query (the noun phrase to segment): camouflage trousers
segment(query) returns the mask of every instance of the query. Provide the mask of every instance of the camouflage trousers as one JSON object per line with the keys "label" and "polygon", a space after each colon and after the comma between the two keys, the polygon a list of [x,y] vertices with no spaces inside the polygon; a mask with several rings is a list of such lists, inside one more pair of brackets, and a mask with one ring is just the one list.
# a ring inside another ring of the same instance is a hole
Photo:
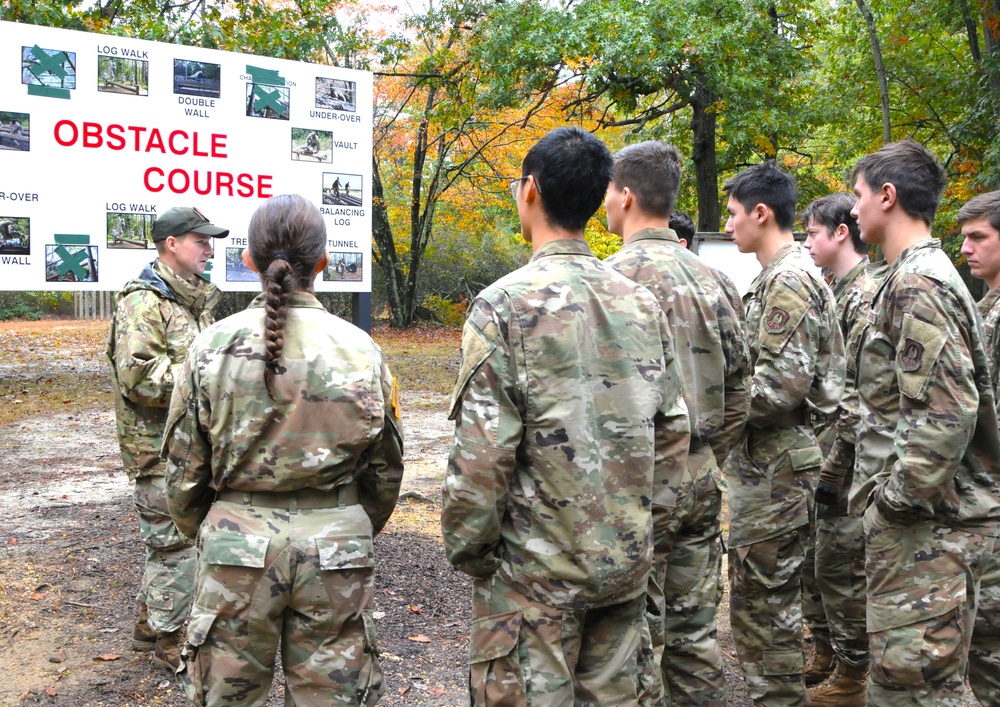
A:
{"label": "camouflage trousers", "polygon": [[981,582],[981,586],[969,658],[969,683],[975,695],[984,707],[996,706],[1000,707],[1000,552],[996,551],[987,561]]}
{"label": "camouflage trousers", "polygon": [[199,530],[200,559],[197,588],[183,654],[186,662],[185,689],[193,705],[263,705],[272,683],[277,647],[281,643],[287,705],[375,705],[384,690],[371,611],[375,571],[371,523],[361,505],[318,509],[268,508],[216,501]]}
{"label": "camouflage trousers", "polygon": [[135,479],[134,502],[138,512],[140,536],[146,551],[145,564],[137,601],[148,606],[149,626],[158,633],[172,633],[182,628],[187,618],[194,588],[198,554],[195,545],[181,534],[170,517],[167,502],[164,476],[148,476]]}
{"label": "camouflage trousers", "polygon": [[474,707],[572,707],[599,707],[610,705],[633,707],[637,706],[638,659],[644,622],[645,593],[627,602],[594,609],[564,609],[532,601],[495,574],[488,578],[474,580],[472,605],[473,619],[470,638],[470,702]]}
{"label": "camouflage trousers", "polygon": [[[647,615],[654,657],[652,668],[659,666],[665,703],[703,707],[723,707],[726,703],[726,687],[722,655],[717,642],[717,611],[722,598],[721,570],[723,549],[721,523],[722,495],[716,480],[718,468],[710,449],[706,447],[688,457],[690,474],[673,507],[667,532],[658,536],[654,556],[654,563],[647,589]],[[656,704],[655,699],[641,699],[640,704]]]}
{"label": "camouflage trousers", "polygon": [[867,621],[870,634],[871,672],[867,698],[870,705],[904,704],[943,707],[960,707],[964,705],[963,692],[982,573],[993,552],[995,538],[925,522],[904,525],[888,521],[873,502],[864,514],[868,592]]}
{"label": "camouflage trousers", "polygon": [[833,649],[839,660],[846,664],[858,667],[869,665],[869,653],[866,617],[866,585],[864,538],[861,519],[849,516],[844,507],[842,515],[831,517],[820,516],[817,521],[816,563],[819,569],[816,576],[829,626]]}
{"label": "camouflage trousers", "polygon": [[802,575],[812,513],[813,484],[822,458],[811,429],[799,425],[794,427],[749,428],[743,444],[736,448],[726,464],[731,516],[728,567],[730,582],[730,616],[735,646],[753,704],[768,707],[801,707],[805,702],[802,602]]}
{"label": "camouflage trousers", "polygon": [[[831,645],[831,628],[828,615],[829,610],[824,604],[825,598],[821,588],[817,570],[826,571],[817,556],[819,539],[818,534],[818,518],[822,518],[826,512],[826,507],[813,504],[813,516],[810,520],[810,535],[807,542],[803,572],[802,609],[804,622],[815,640]],[[813,427],[821,455],[825,459],[828,455],[836,436],[835,420],[831,418],[814,422]],[[812,483],[818,483],[818,469]]]}

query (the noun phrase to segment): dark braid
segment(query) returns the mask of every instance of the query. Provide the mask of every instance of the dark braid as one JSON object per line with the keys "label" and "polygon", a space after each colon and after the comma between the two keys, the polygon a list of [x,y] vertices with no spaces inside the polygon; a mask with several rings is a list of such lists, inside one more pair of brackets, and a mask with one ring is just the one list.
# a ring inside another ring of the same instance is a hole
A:
{"label": "dark braid", "polygon": [[294,291],[311,291],[316,265],[324,255],[326,244],[325,224],[319,211],[312,203],[296,195],[281,195],[270,199],[257,209],[252,218],[248,230],[248,246],[251,259],[260,273],[264,296],[265,317],[264,322],[265,356],[264,382],[271,399],[275,399],[274,378],[286,370],[279,365],[284,346],[284,331],[289,300]]}

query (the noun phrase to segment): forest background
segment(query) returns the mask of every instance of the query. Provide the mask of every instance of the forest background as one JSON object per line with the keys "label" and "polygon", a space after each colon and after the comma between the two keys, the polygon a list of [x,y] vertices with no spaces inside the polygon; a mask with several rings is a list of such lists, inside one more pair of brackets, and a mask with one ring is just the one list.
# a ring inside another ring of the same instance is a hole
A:
{"label": "forest background", "polygon": [[[678,146],[686,157],[678,209],[693,215],[699,231],[720,231],[722,221],[721,183],[747,165],[773,158],[798,178],[800,207],[828,192],[850,190],[845,178],[857,159],[889,141],[911,137],[929,146],[946,166],[950,182],[933,228],[958,266],[964,265],[954,218],[959,206],[977,193],[1000,188],[1000,0],[633,0],[428,0],[385,4],[369,0],[5,0],[0,19],[350,67],[375,72],[375,145],[373,184],[374,313],[403,328],[423,315],[460,326],[467,303],[483,286],[524,263],[531,251],[521,239],[508,186],[529,146],[556,125],[575,124],[597,133],[613,151],[638,140],[664,139]],[[621,246],[599,212],[586,229],[594,252],[603,258]],[[0,301],[0,317],[13,306],[25,309],[24,299]],[[37,302],[53,303],[59,298],[38,294]]]}

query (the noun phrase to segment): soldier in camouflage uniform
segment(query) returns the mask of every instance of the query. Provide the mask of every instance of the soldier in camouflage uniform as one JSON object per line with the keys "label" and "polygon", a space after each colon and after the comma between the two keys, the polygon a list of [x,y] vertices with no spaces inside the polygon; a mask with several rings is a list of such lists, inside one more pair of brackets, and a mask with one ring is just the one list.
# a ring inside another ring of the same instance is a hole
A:
{"label": "soldier in camouflage uniform", "polygon": [[962,694],[982,572],[993,553],[1000,515],[1000,441],[985,337],[973,299],[930,228],[946,179],[939,161],[920,144],[907,140],[890,144],[861,159],[854,169],[855,191],[859,199],[854,209],[864,241],[880,245],[890,267],[875,294],[861,351],[858,384],[861,414],[849,511],[864,515],[871,669],[867,704],[964,705]]}
{"label": "soldier in camouflage uniform", "polygon": [[683,247],[672,227],[681,170],[681,158],[675,147],[659,142],[648,142],[627,147],[616,156],[614,174],[605,201],[610,232],[623,236],[625,247],[605,262],[616,270],[654,292],[664,312],[675,343],[692,433],[687,467],[667,470],[670,475],[661,503],[669,509],[666,532],[657,536],[648,593],[648,615],[657,662],[661,668],[667,704],[722,707],[727,701],[722,655],[717,642],[716,614],[721,597],[722,530],[721,526],[722,484],[720,467],[742,433],[749,407],[748,358],[742,300],[733,282]]}
{"label": "soldier in camouflage uniform", "polygon": [[745,296],[752,379],[750,412],[747,430],[726,464],[730,511],[729,568],[731,587],[731,621],[736,648],[754,704],[770,707],[805,704],[802,614],[802,573],[812,511],[814,489],[822,459],[812,426],[815,415],[829,416],[835,412],[843,391],[844,364],[843,339],[837,321],[833,296],[793,237],[796,194],[794,178],[769,163],[749,168],[726,183],[729,217],[726,228],[741,252],[754,252],[763,268]]}
{"label": "soldier in camouflage uniform", "polygon": [[[993,191],[973,198],[960,209],[957,217],[964,239],[961,251],[966,257],[973,275],[984,280],[990,289],[977,305],[984,322],[986,337],[986,348],[990,363],[992,387],[996,394],[1000,371],[1000,191]],[[983,705],[1000,705],[1000,553],[991,557],[983,574],[973,636],[969,658],[969,682],[976,696]]]}
{"label": "soldier in camouflage uniform", "polygon": [[600,205],[611,177],[612,157],[601,141],[580,128],[558,128],[533,146],[523,161],[521,178],[511,183],[524,237],[534,249],[530,263],[485,289],[473,302],[463,335],[462,362],[450,413],[457,425],[444,487],[442,526],[446,554],[454,567],[474,577],[470,662],[470,694],[472,705],[636,705],[646,586],[652,562],[655,520],[660,528],[668,509],[657,505],[674,470],[685,466],[690,438],[688,420],[667,323],[653,295],[594,258],[583,237],[585,224]]}
{"label": "soldier in camouflage uniform", "polygon": [[221,296],[218,288],[200,276],[213,254],[212,239],[226,236],[229,231],[215,226],[194,208],[172,208],[158,216],[151,233],[159,256],[117,294],[107,347],[107,356],[116,402],[117,429],[124,466],[130,478],[135,481],[134,498],[139,517],[140,535],[146,548],[145,568],[138,595],[140,614],[133,632],[133,649],[154,651],[154,662],[172,671],[180,668],[180,630],[186,620],[194,587],[197,549],[178,532],[168,513],[163,477],[165,468],[160,451],[170,398],[179,370],[196,335],[213,322],[212,309]]}
{"label": "soldier in camouflage uniform", "polygon": [[164,451],[168,452],[167,485],[170,513],[185,536],[197,537],[201,549],[197,588],[188,629],[185,687],[194,705],[264,705],[272,682],[277,648],[280,640],[288,705],[375,705],[383,690],[371,610],[374,580],[373,536],[381,530],[394,509],[403,473],[397,388],[377,346],[364,332],[327,312],[312,292],[312,282],[327,264],[325,225],[317,207],[298,196],[277,196],[264,203],[250,219],[244,262],[261,275],[263,292],[248,309],[215,324],[195,339],[172,398]]}
{"label": "soldier in camouflage uniform", "polygon": [[805,245],[816,266],[830,268],[835,278],[833,285],[839,322],[847,350],[847,372],[840,412],[821,472],[817,492],[816,566],[822,570],[815,574],[823,609],[832,637],[832,644],[821,645],[821,636],[814,633],[818,654],[823,650],[836,653],[836,671],[830,681],[809,690],[807,705],[864,706],[869,658],[865,608],[866,592],[863,533],[860,519],[847,514],[847,494],[853,478],[854,450],[859,415],[855,382],[860,335],[866,323],[871,300],[886,267],[884,261],[871,265],[867,254],[869,246],[862,241],[856,221],[850,212],[856,200],[851,194],[831,194],[813,201],[802,214],[807,236]]}

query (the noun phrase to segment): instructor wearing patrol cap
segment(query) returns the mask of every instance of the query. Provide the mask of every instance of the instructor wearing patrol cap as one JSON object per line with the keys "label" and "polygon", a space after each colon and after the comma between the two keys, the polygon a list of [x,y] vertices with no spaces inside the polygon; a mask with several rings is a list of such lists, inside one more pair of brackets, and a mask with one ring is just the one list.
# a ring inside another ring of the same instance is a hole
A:
{"label": "instructor wearing patrol cap", "polygon": [[229,230],[215,226],[197,208],[179,207],[166,210],[156,220],[151,231],[158,257],[117,294],[107,347],[110,374],[116,397],[117,430],[125,469],[135,483],[134,498],[139,518],[140,535],[146,548],[145,569],[137,599],[140,613],[133,632],[133,650],[154,650],[154,663],[175,672],[180,668],[180,632],[189,610],[197,561],[196,547],[177,531],[167,509],[164,482],[165,463],[159,458],[163,432],[175,377],[195,336],[213,322],[212,310],[222,293],[202,276],[213,253],[213,239],[228,236]]}

